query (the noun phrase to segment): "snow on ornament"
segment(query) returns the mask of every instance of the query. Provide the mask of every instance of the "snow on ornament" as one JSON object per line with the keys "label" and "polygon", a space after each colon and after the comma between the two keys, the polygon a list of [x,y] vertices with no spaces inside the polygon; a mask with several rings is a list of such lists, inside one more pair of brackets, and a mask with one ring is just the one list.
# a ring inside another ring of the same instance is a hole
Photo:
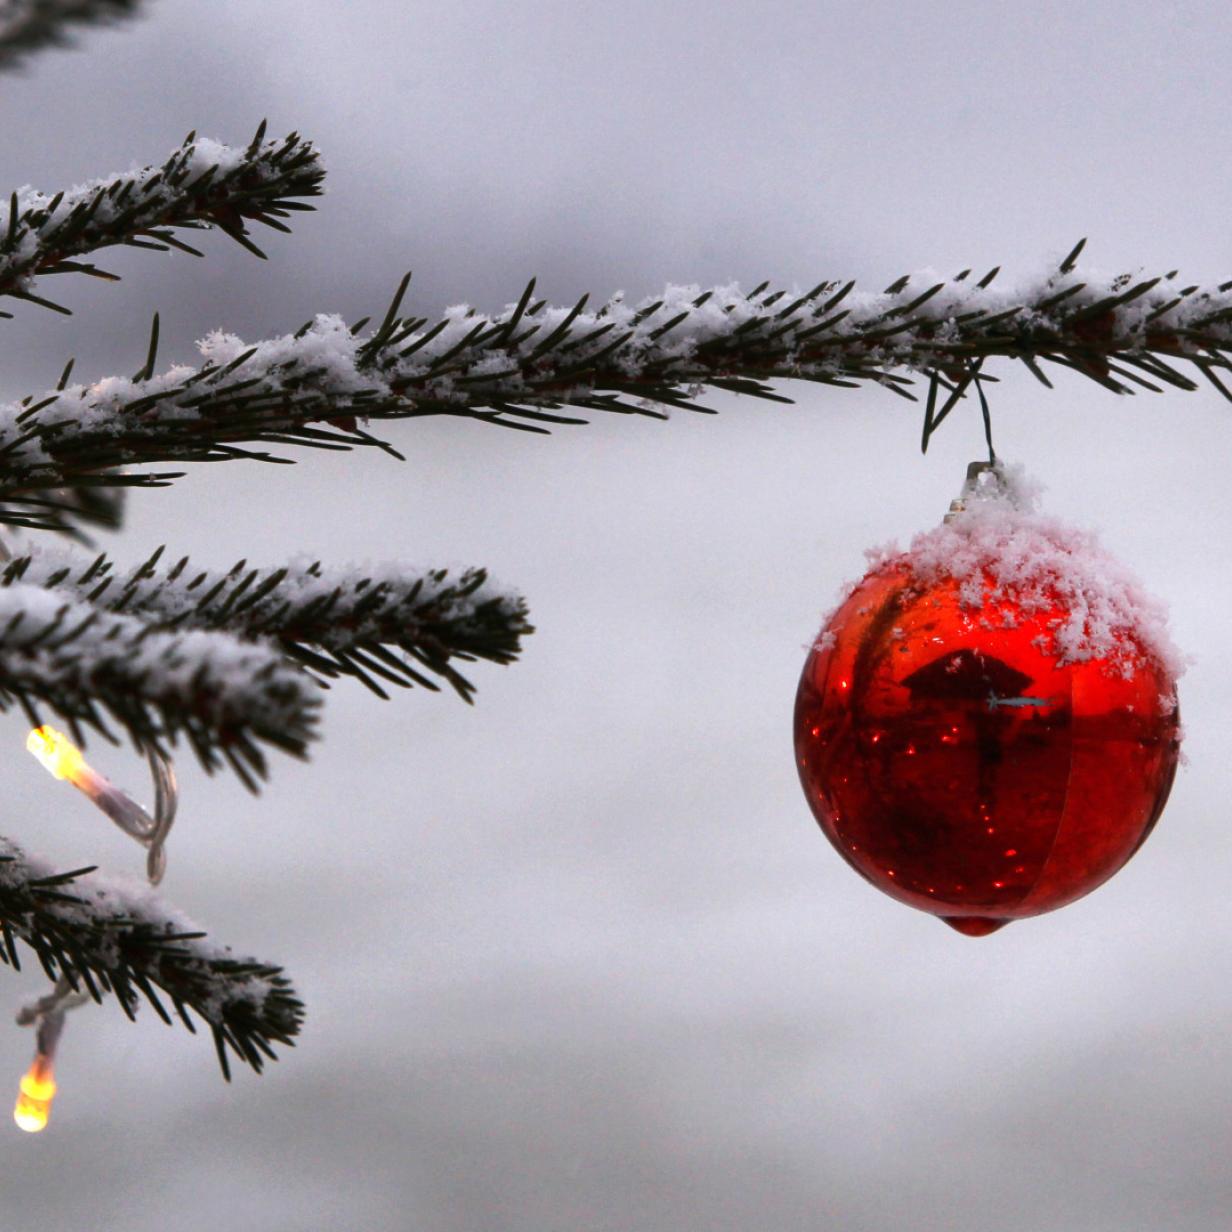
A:
{"label": "snow on ornament", "polygon": [[1180,735],[1175,682],[1182,664],[1167,635],[1163,610],[1089,534],[1040,515],[1024,480],[996,464],[972,464],[963,493],[942,526],[917,536],[907,553],[881,555],[827,621],[804,666],[795,709],[795,749],[804,792],[822,829],[846,860],[876,887],[972,936],[983,936],[1010,922],[1061,907],[1096,888],[1122,867],[1150,833],[1167,800],[1177,765]]}

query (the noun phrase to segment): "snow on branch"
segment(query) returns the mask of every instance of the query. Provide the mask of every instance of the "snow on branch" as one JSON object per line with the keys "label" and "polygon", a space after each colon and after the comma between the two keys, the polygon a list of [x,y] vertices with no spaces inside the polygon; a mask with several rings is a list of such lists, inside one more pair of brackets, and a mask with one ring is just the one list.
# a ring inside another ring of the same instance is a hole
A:
{"label": "snow on branch", "polygon": [[136,14],[140,0],[0,0],[0,70],[11,68],[26,55],[49,46],[65,46],[71,42],[67,31],[76,25],[109,23]]}
{"label": "snow on branch", "polygon": [[397,315],[404,283],[379,328],[365,335],[335,316],[319,315],[294,334],[250,345],[217,331],[199,344],[206,363],[142,377],[71,386],[0,408],[0,521],[39,520],[29,498],[42,488],[123,483],[156,486],[174,474],[105,475],[98,471],[131,463],[274,457],[251,444],[295,445],[333,449],[382,445],[361,422],[449,414],[531,431],[584,420],[559,413],[563,408],[662,416],[669,407],[704,410],[694,399],[707,386],[787,403],[770,381],[805,380],[844,388],[872,381],[913,400],[911,372],[960,398],[979,365],[994,358],[1019,359],[1047,386],[1044,363],[1069,368],[1118,393],[1198,386],[1176,364],[1188,363],[1231,399],[1220,373],[1232,370],[1232,282],[1205,289],[1178,281],[1175,272],[1155,277],[1111,276],[1075,269],[1074,252],[1057,270],[1011,292],[991,289],[996,270],[974,281],[967,270],[948,281],[928,274],[902,278],[880,294],[855,293],[853,283],[824,282],[804,294],[676,286],[632,308],[618,295],[596,310],[548,307],[529,286],[519,301],[493,317],[459,305],[438,321]]}
{"label": "snow on branch", "polygon": [[186,556],[170,567],[159,567],[162,550],[133,571],[122,572],[103,556],[84,567],[78,556],[46,550],[10,561],[0,574],[0,584],[34,585],[117,614],[136,617],[165,630],[224,630],[240,638],[267,640],[319,677],[355,676],[384,697],[379,680],[401,687],[417,684],[436,691],[438,676],[469,702],[475,689],[453,664],[453,660],[510,663],[520,654],[520,638],[531,631],[524,599],[491,585],[483,569],[467,569],[454,578],[445,568],[415,573],[395,566],[328,568],[307,560],[280,567],[250,568],[244,560],[224,572],[192,569]]}
{"label": "snow on branch", "polygon": [[201,230],[215,225],[258,256],[265,256],[249,237],[247,222],[258,222],[283,232],[290,229],[281,220],[293,211],[314,209],[303,199],[319,195],[324,172],[313,144],[293,133],[281,140],[266,141],[264,122],[247,148],[233,148],[191,133],[163,164],[107,177],[50,196],[26,186],[11,195],[6,216],[0,209],[0,295],[33,302],[67,314],[67,309],[33,292],[37,278],[58,273],[80,273],[113,280],[117,277],[77,258],[94,250],[118,244],[165,251],[172,247],[200,257],[201,253],[176,236],[174,229]]}
{"label": "snow on branch", "polygon": [[258,741],[301,756],[313,733],[320,692],[318,685],[271,647],[241,640],[222,631],[162,629],[138,616],[109,612],[84,599],[6,577],[0,579],[0,710],[19,704],[36,727],[42,725],[41,706],[64,718],[80,743],[84,726],[109,734],[107,720],[120,724],[138,747],[160,749],[184,737],[208,771],[227,762],[251,788],[265,772],[265,760]]}
{"label": "snow on branch", "polygon": [[0,961],[19,969],[18,939],[30,946],[52,981],[63,976],[74,989],[83,988],[98,1002],[106,992],[114,994],[125,1013],[132,1019],[143,995],[166,1024],[174,1020],[157,993],[163,992],[176,1016],[193,1032],[196,1028],[188,1011],[194,1011],[211,1029],[224,1075],[229,1076],[228,1049],[259,1073],[267,1059],[277,1059],[272,1044],[292,1045],[302,1021],[303,1007],[280,967],[238,956],[208,940],[195,924],[169,908],[145,885],[100,876],[92,868],[58,873],[41,860],[28,856],[9,840],[0,837]]}

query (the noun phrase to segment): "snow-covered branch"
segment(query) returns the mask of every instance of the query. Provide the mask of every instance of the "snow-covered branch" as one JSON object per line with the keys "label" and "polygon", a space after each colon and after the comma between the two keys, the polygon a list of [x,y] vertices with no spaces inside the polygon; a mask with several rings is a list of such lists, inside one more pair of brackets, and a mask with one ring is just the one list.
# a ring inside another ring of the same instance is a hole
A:
{"label": "snow-covered branch", "polygon": [[49,46],[64,46],[70,42],[69,32],[74,26],[112,22],[136,14],[141,0],[0,0],[0,70],[12,67],[26,55]]}
{"label": "snow-covered branch", "polygon": [[16,968],[20,966],[17,939],[31,946],[51,980],[64,976],[74,988],[82,988],[97,1000],[112,992],[131,1019],[143,995],[168,1025],[174,1020],[155,990],[160,990],[170,1002],[170,1008],[191,1031],[196,1029],[188,1011],[193,1011],[211,1028],[224,1074],[229,1076],[228,1049],[260,1073],[266,1059],[276,1059],[272,1044],[291,1045],[303,1019],[303,1007],[280,968],[235,954],[207,940],[197,926],[162,903],[148,887],[98,875],[91,869],[58,873],[42,861],[25,855],[14,843],[0,837],[0,960]]}
{"label": "snow-covered branch", "polygon": [[161,550],[141,566],[124,573],[102,556],[88,564],[65,552],[42,551],[10,561],[0,574],[0,585],[24,584],[44,588],[113,613],[139,618],[165,630],[224,630],[240,638],[268,640],[320,677],[355,676],[380,693],[378,681],[438,689],[432,674],[446,681],[469,701],[474,688],[457,670],[452,660],[510,663],[519,655],[521,637],[531,631],[523,598],[491,585],[483,569],[468,569],[455,578],[445,569],[418,572],[396,566],[329,568],[308,560],[280,567],[252,568],[243,560],[228,570],[197,570],[184,558],[169,567],[160,566]]}
{"label": "snow-covered branch", "polygon": [[54,195],[24,187],[11,195],[7,212],[0,211],[0,295],[26,300],[63,312],[69,310],[33,292],[37,279],[48,274],[76,272],[114,280],[115,276],[75,258],[101,248],[121,244],[164,251],[172,247],[199,256],[199,252],[176,236],[175,229],[197,230],[217,226],[258,256],[264,256],[249,237],[247,223],[258,222],[282,231],[290,230],[281,220],[294,211],[314,208],[303,199],[319,195],[324,172],[313,144],[294,133],[282,140],[266,141],[264,122],[247,148],[233,148],[193,134],[160,165],[105,177]]}
{"label": "snow-covered branch", "polygon": [[250,345],[231,335],[213,333],[200,344],[206,363],[131,380],[112,378],[90,385],[72,385],[0,410],[0,521],[35,518],[28,498],[38,489],[83,484],[161,484],[174,475],[105,475],[98,470],[133,463],[271,457],[250,444],[285,444],[334,449],[379,444],[360,421],[450,414],[537,432],[546,424],[585,422],[558,412],[565,408],[662,416],[667,407],[705,410],[694,399],[706,386],[790,402],[768,382],[797,379],[844,387],[872,381],[915,401],[911,373],[961,397],[976,366],[999,357],[1021,360],[1045,385],[1044,363],[1071,369],[1118,393],[1197,386],[1176,364],[1186,363],[1231,397],[1220,373],[1232,369],[1232,282],[1205,289],[1179,282],[1174,272],[1153,278],[1079,271],[1068,258],[1059,269],[1013,292],[992,289],[994,271],[980,280],[914,275],[877,294],[856,293],[852,283],[823,283],[804,294],[676,287],[633,308],[617,296],[597,310],[554,308],[533,299],[533,283],[518,303],[491,317],[460,306],[436,322],[397,316],[401,291],[377,331],[364,335],[335,316],[320,315],[294,334]]}
{"label": "snow-covered branch", "polygon": [[270,646],[244,641],[222,631],[162,629],[139,616],[110,612],[86,600],[27,582],[0,580],[0,709],[19,703],[35,726],[42,724],[41,707],[65,718],[79,741],[86,726],[106,732],[108,719],[119,723],[138,746],[159,748],[185,737],[207,770],[228,762],[250,787],[265,771],[265,760],[257,741],[300,755],[312,735],[320,699],[318,685]]}

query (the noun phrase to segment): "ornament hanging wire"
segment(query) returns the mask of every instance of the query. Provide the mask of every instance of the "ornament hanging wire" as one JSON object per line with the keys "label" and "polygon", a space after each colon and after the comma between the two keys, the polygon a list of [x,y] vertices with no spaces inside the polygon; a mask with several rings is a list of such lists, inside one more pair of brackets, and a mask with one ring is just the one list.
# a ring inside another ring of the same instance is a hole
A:
{"label": "ornament hanging wire", "polygon": [[[966,394],[968,387],[974,384],[980,402],[982,419],[990,464],[995,465],[997,461],[992,439],[991,412],[982,383],[998,379],[981,373],[982,359],[970,361],[963,376],[953,385],[943,381],[939,372],[935,370],[931,373],[921,443],[921,452],[926,453],[932,435],[957,404]],[[942,407],[937,409],[938,393],[943,383],[950,392]]]}

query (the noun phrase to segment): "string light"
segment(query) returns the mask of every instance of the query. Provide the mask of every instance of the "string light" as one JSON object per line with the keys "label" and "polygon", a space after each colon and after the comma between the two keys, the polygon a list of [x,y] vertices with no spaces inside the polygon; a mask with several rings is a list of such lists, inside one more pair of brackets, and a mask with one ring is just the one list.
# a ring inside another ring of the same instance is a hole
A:
{"label": "string light", "polygon": [[56,1090],[56,1083],[52,1075],[51,1061],[39,1053],[27,1073],[21,1078],[18,1098],[14,1110],[14,1119],[17,1126],[25,1132],[36,1133],[44,1129],[49,1121],[51,1102]]}
{"label": "string light", "polygon": [[[45,724],[30,731],[26,747],[56,779],[66,780],[83,793],[124,832],[147,848],[147,876],[152,885],[160,883],[166,868],[165,843],[178,807],[178,790],[171,762],[152,750],[146,755],[154,782],[154,816],[88,764],[79,749],[61,732]],[[15,1019],[20,1026],[36,1025],[36,1054],[28,1070],[21,1078],[14,1113],[14,1121],[21,1130],[35,1134],[46,1128],[57,1086],[54,1076],[55,1055],[66,1012],[89,999],[62,975],[53,992],[22,1008]]]}
{"label": "string light", "polygon": [[52,993],[21,1009],[16,1016],[17,1025],[37,1025],[35,1057],[30,1067],[20,1080],[18,1097],[14,1109],[14,1122],[25,1132],[34,1133],[42,1131],[48,1124],[51,1106],[57,1087],[54,1077],[54,1060],[66,1013],[89,999],[86,994],[75,990],[62,976]]}
{"label": "string light", "polygon": [[168,760],[151,750],[147,755],[155,789],[155,803],[153,816],[129,796],[88,765],[79,749],[61,732],[45,724],[29,732],[26,747],[55,778],[69,781],[83,793],[121,829],[148,849],[147,875],[151,884],[159,884],[166,868],[165,842],[174,820],[178,803],[178,791],[173,768]]}

